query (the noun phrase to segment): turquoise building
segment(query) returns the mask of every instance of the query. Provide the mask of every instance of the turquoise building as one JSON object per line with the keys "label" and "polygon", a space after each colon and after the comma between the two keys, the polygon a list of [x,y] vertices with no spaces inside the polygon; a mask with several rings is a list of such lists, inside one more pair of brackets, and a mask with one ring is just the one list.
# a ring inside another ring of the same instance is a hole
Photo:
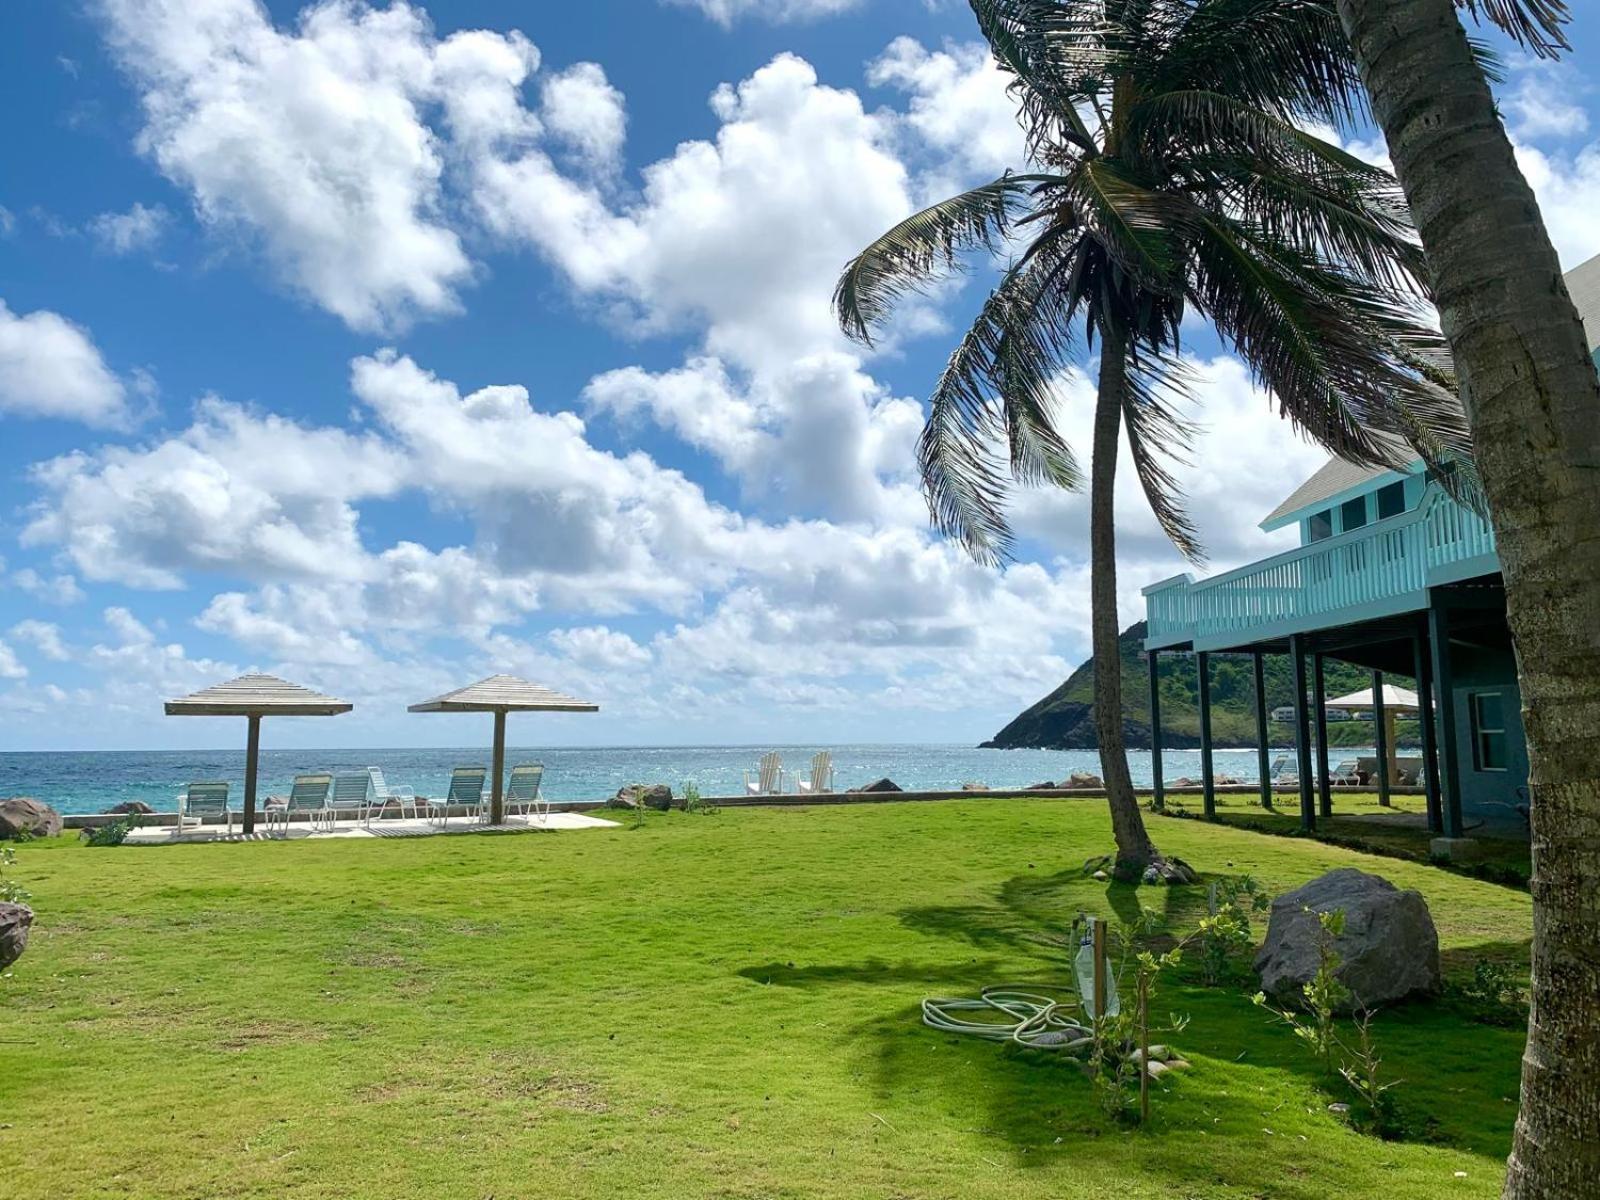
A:
{"label": "turquoise building", "polygon": [[[1162,787],[1156,666],[1162,652],[1193,653],[1199,673],[1204,801],[1208,814],[1214,807],[1209,710],[1209,654],[1224,651],[1254,655],[1263,800],[1270,795],[1267,715],[1261,700],[1261,655],[1289,654],[1296,684],[1296,743],[1302,824],[1310,828],[1333,811],[1327,769],[1313,769],[1312,744],[1327,747],[1323,666],[1330,658],[1374,671],[1374,695],[1381,699],[1384,673],[1412,676],[1417,683],[1423,769],[1430,829],[1444,838],[1459,839],[1476,832],[1526,835],[1528,763],[1514,656],[1493,530],[1485,518],[1452,499],[1419,459],[1402,470],[1365,468],[1333,458],[1264,518],[1262,529],[1296,528],[1298,547],[1207,579],[1181,575],[1145,587],[1157,795]],[[1600,363],[1600,263],[1597,256],[1565,277]],[[1379,788],[1388,792],[1389,772],[1379,771]],[[1383,741],[1382,706],[1373,727]]]}

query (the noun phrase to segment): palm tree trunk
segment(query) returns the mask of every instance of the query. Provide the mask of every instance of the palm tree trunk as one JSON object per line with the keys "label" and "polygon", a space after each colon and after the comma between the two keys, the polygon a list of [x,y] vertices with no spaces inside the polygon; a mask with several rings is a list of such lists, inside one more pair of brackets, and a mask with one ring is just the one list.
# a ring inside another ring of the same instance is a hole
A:
{"label": "palm tree trunk", "polygon": [[1534,914],[1532,1007],[1522,1075],[1522,1102],[1503,1195],[1509,1200],[1600,1197],[1600,901],[1600,536],[1600,381],[1531,190],[1518,169],[1487,83],[1472,57],[1452,0],[1338,0],[1339,10],[1420,232],[1441,316],[1461,381],[1498,545],[1517,657],[1530,760]]}
{"label": "palm tree trunk", "polygon": [[1111,814],[1116,850],[1115,876],[1120,879],[1137,879],[1159,856],[1145,829],[1128,767],[1124,733],[1117,580],[1114,490],[1127,368],[1126,334],[1119,330],[1102,330],[1098,390],[1095,412],[1091,472],[1091,623],[1095,689],[1094,712],[1101,768]]}

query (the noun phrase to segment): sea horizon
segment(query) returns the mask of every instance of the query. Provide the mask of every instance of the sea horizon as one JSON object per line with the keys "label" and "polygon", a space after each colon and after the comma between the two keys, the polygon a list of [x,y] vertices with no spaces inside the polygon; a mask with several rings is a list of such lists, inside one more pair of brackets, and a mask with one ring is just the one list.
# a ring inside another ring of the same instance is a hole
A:
{"label": "sea horizon", "polygon": [[[746,772],[754,772],[758,755],[776,749],[789,773],[783,790],[794,791],[793,774],[806,770],[812,754],[825,748],[833,754],[836,790],[845,791],[887,777],[905,790],[945,790],[977,782],[992,790],[1015,789],[1080,773],[1100,774],[1098,751],[983,748],[950,743],[772,743],[507,747],[506,764],[535,760],[545,764],[544,793],[555,804],[603,800],[625,785],[666,783],[679,793],[690,782],[704,795],[742,795]],[[128,801],[143,801],[159,811],[172,811],[181,788],[196,780],[228,780],[242,804],[245,749],[237,747],[193,749],[0,751],[0,796],[32,796],[67,814],[97,813]],[[443,793],[453,766],[489,764],[488,746],[270,748],[261,750],[258,796],[286,793],[295,774],[319,771],[348,772],[379,766],[390,784],[410,786],[423,796]],[[1259,779],[1255,747],[1214,750],[1216,773],[1252,783]],[[1201,754],[1195,749],[1162,749],[1165,780],[1199,776]],[[1129,751],[1129,765],[1136,786],[1148,787],[1153,779],[1151,751]],[[1358,748],[1334,747],[1341,759],[1371,752]],[[1268,748],[1273,760],[1292,749]]]}

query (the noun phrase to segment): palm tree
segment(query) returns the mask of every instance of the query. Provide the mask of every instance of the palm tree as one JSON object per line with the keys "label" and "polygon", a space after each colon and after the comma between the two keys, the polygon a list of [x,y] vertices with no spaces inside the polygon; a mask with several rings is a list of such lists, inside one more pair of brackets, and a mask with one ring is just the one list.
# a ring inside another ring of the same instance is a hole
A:
{"label": "palm tree", "polygon": [[1455,12],[1456,5],[1480,13],[1543,56],[1564,48],[1565,4],[1552,0],[1338,0],[1339,10],[1417,223],[1445,334],[1460,370],[1466,409],[1476,440],[1481,481],[1496,535],[1517,657],[1530,764],[1534,913],[1532,1005],[1517,1127],[1503,1194],[1510,1200],[1600,1196],[1600,970],[1600,908],[1595,901],[1600,859],[1600,539],[1600,380],[1533,195],[1517,166],[1480,62]]}
{"label": "palm tree", "polygon": [[1470,460],[1460,415],[1435,357],[1440,338],[1418,316],[1415,291],[1422,261],[1393,177],[1301,128],[1309,122],[1347,122],[1357,80],[1330,0],[970,0],[981,30],[1010,82],[1026,137],[1028,167],[921,211],[892,228],[846,266],[834,302],[845,332],[867,344],[899,298],[960,267],[974,249],[1010,255],[1000,278],[933,388],[919,458],[933,521],[982,561],[1002,561],[1013,547],[1004,509],[1012,484],[1080,486],[1080,468],[1056,429],[1055,386],[1081,336],[1100,350],[1090,480],[1092,629],[1096,731],[1122,878],[1168,867],[1149,838],[1133,790],[1124,744],[1118,639],[1113,493],[1119,441],[1125,430],[1135,469],[1155,516],[1177,547],[1193,559],[1202,553],[1168,464],[1186,445],[1189,380],[1179,353],[1179,325],[1187,306],[1202,314],[1241,355],[1287,416],[1328,449],[1357,463],[1399,465],[1403,442],[1415,444],[1431,461]]}

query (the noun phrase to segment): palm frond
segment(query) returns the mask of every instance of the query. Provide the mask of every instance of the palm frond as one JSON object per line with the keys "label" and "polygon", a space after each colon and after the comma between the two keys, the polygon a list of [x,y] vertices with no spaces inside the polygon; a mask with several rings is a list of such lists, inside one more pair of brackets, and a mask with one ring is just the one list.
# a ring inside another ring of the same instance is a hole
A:
{"label": "palm frond", "polygon": [[1075,489],[1082,484],[1077,461],[1054,427],[1054,381],[1062,366],[1062,355],[1075,340],[1052,291],[1062,264],[1056,245],[1074,236],[1063,229],[1046,234],[1026,258],[1010,267],[954,350],[929,399],[929,415],[919,444],[918,458],[931,517],[939,531],[959,539],[975,559],[993,564],[1010,555],[1011,535],[1004,511],[1010,488],[998,446],[1008,444],[1011,479]]}
{"label": "palm frond", "polygon": [[1205,563],[1205,552],[1187,508],[1184,493],[1169,463],[1187,463],[1194,430],[1192,423],[1178,413],[1173,402],[1193,402],[1194,374],[1188,363],[1175,354],[1140,355],[1131,360],[1122,413],[1134,470],[1148,503],[1164,533],[1185,558],[1197,565]]}
{"label": "palm frond", "polygon": [[873,328],[887,318],[896,301],[909,292],[922,291],[938,279],[958,269],[960,253],[979,247],[997,252],[1010,231],[1013,215],[1024,206],[1031,187],[1053,177],[1009,175],[950,198],[903,220],[871,244],[846,266],[834,292],[833,305],[845,334],[870,346]]}
{"label": "palm frond", "polygon": [[1455,0],[1457,6],[1469,12],[1475,20],[1486,20],[1500,29],[1519,44],[1527,46],[1536,56],[1555,59],[1561,51],[1572,49],[1563,28],[1570,18],[1565,0]]}
{"label": "palm frond", "polygon": [[1199,0],[1162,63],[1159,91],[1224,91],[1251,106],[1280,116],[1309,115],[1335,125],[1348,125],[1364,111],[1365,100],[1354,59],[1332,0]]}

